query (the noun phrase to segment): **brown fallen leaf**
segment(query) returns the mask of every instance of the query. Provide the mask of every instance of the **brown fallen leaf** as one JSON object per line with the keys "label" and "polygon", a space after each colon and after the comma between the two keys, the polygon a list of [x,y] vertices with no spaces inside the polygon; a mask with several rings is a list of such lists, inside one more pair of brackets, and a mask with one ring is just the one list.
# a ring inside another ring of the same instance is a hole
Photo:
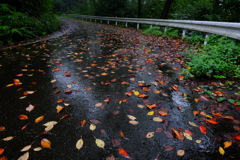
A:
{"label": "brown fallen leaf", "polygon": [[171,151],[175,148],[172,146],[168,146],[170,145],[166,146],[163,148],[167,151]]}
{"label": "brown fallen leaf", "polygon": [[185,151],[183,150],[178,150],[177,153],[178,156],[183,156],[185,153]]}

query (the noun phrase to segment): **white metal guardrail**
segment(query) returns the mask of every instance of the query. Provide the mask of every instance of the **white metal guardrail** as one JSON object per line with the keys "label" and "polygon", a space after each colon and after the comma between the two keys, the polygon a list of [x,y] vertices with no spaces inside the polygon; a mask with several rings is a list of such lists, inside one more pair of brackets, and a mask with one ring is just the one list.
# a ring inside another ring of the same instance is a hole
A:
{"label": "white metal guardrail", "polygon": [[[166,27],[172,27],[184,29],[183,30],[182,36],[184,37],[186,32],[186,30],[193,30],[212,34],[216,34],[229,37],[231,38],[240,40],[240,23],[230,22],[223,22],[207,21],[203,21],[183,20],[175,20],[155,19],[134,18],[128,18],[110,17],[94,16],[82,15],[78,15],[72,14],[69,16],[75,17],[79,17],[86,20],[95,20],[96,23],[99,19],[101,23],[104,21],[106,21],[108,25],[110,21],[114,21],[116,26],[119,22],[124,22],[126,27],[128,26],[128,23],[136,23],[137,25],[137,29],[139,29],[139,24],[143,24],[156,25]],[[210,36],[207,33],[206,37]]]}

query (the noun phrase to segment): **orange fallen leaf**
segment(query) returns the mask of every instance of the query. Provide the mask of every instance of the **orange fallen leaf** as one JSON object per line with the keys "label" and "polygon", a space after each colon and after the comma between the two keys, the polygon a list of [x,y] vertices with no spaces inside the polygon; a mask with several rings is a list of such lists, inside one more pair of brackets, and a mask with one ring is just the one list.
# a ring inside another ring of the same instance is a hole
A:
{"label": "orange fallen leaf", "polygon": [[104,102],[109,103],[110,103],[111,99],[110,98],[106,98],[104,101]]}
{"label": "orange fallen leaf", "polygon": [[148,98],[148,95],[141,93],[137,96],[140,98]]}
{"label": "orange fallen leaf", "polygon": [[91,87],[87,87],[89,88],[85,89],[85,91],[89,91],[93,88]]}
{"label": "orange fallen leaf", "polygon": [[55,94],[59,94],[60,92],[60,90],[58,90],[53,93]]}
{"label": "orange fallen leaf", "polygon": [[229,148],[232,144],[232,142],[230,141],[226,141],[222,144],[224,144],[224,148]]}
{"label": "orange fallen leaf", "polygon": [[180,75],[179,78],[180,81],[184,80],[184,76],[182,75]]}
{"label": "orange fallen leaf", "polygon": [[67,114],[63,116],[59,119],[61,120],[71,115],[69,114]]}
{"label": "orange fallen leaf", "polygon": [[235,119],[231,116],[226,116],[223,118],[228,119],[234,120]]}
{"label": "orange fallen leaf", "polygon": [[173,128],[171,128],[172,131],[175,136],[175,138],[176,138],[183,142],[185,138],[183,134]]}
{"label": "orange fallen leaf", "polygon": [[71,94],[72,92],[72,90],[68,90],[63,93],[67,94]]}
{"label": "orange fallen leaf", "polygon": [[200,98],[195,98],[194,100],[195,102],[199,102]]}
{"label": "orange fallen leaf", "polygon": [[65,99],[61,99],[57,100],[57,103],[60,103],[65,101]]}
{"label": "orange fallen leaf", "polygon": [[132,93],[134,92],[130,91],[125,94],[128,96],[132,96],[134,94]]}
{"label": "orange fallen leaf", "polygon": [[218,122],[214,119],[207,119],[208,122],[212,124],[218,124]]}
{"label": "orange fallen leaf", "polygon": [[199,111],[193,111],[193,115],[195,116],[199,114]]}
{"label": "orange fallen leaf", "polygon": [[150,91],[150,88],[147,87],[143,87],[143,90],[146,91]]}
{"label": "orange fallen leaf", "polygon": [[84,120],[80,121],[81,128],[82,127],[86,124],[87,121],[85,120]]}
{"label": "orange fallen leaf", "polygon": [[101,73],[102,77],[103,76],[109,75],[106,73]]}
{"label": "orange fallen leaf", "polygon": [[166,113],[168,112],[164,110],[162,111],[158,111],[159,114],[163,116],[168,116],[170,114]]}
{"label": "orange fallen leaf", "polygon": [[121,148],[118,149],[119,154],[126,158],[130,158],[129,154],[127,153],[125,149]]}
{"label": "orange fallen leaf", "polygon": [[205,127],[203,126],[199,126],[199,130],[204,134],[207,134],[207,131]]}
{"label": "orange fallen leaf", "polygon": [[0,157],[0,160],[8,160],[7,157],[3,156],[4,157]]}
{"label": "orange fallen leaf", "polygon": [[27,115],[19,115],[19,119],[21,120],[25,120],[29,118],[28,117]]}
{"label": "orange fallen leaf", "polygon": [[222,92],[220,91],[215,91],[215,93],[219,96],[223,96]]}
{"label": "orange fallen leaf", "polygon": [[41,140],[41,143],[42,147],[47,148],[51,148],[51,143],[47,138],[46,140],[45,138]]}
{"label": "orange fallen leaf", "polygon": [[160,93],[160,91],[158,90],[154,90],[155,95],[156,94]]}
{"label": "orange fallen leaf", "polygon": [[41,116],[35,119],[35,123],[38,123],[42,121],[44,117],[45,116]]}
{"label": "orange fallen leaf", "polygon": [[56,112],[59,113],[65,108],[61,106],[62,107],[58,107]]}
{"label": "orange fallen leaf", "polygon": [[125,136],[121,130],[120,132],[120,136],[123,138],[125,138]]}
{"label": "orange fallen leaf", "polygon": [[157,105],[155,104],[151,104],[153,105],[146,105],[147,108],[152,109],[157,107]]}

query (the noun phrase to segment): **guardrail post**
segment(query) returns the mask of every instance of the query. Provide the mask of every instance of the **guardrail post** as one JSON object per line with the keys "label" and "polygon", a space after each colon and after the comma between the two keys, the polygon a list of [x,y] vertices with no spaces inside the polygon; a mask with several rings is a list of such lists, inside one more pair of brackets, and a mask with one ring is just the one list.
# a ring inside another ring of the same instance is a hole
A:
{"label": "guardrail post", "polygon": [[139,31],[139,23],[137,23],[137,28]]}
{"label": "guardrail post", "polygon": [[101,22],[102,24],[102,19]]}
{"label": "guardrail post", "polygon": [[207,39],[209,38],[210,34],[206,34],[204,42],[204,45],[208,44],[207,43]]}
{"label": "guardrail post", "polygon": [[169,27],[165,27],[164,30],[165,35],[167,31],[167,29]]}
{"label": "guardrail post", "polygon": [[128,23],[126,21],[125,27],[128,27]]}
{"label": "guardrail post", "polygon": [[109,19],[107,22],[108,26],[109,24]]}
{"label": "guardrail post", "polygon": [[182,33],[182,39],[185,37],[186,33],[187,30],[185,28]]}
{"label": "guardrail post", "polygon": [[151,24],[150,27],[151,28],[154,26]]}
{"label": "guardrail post", "polygon": [[116,27],[118,24],[117,20],[115,23]]}

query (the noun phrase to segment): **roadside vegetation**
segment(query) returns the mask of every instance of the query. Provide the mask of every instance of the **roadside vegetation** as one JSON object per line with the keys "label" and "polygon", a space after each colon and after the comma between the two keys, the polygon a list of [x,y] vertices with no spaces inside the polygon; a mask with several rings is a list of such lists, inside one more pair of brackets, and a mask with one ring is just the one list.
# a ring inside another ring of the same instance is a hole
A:
{"label": "roadside vegetation", "polygon": [[1,4],[0,2],[0,45],[7,44],[14,42],[33,38],[46,35],[47,34],[51,33],[58,30],[60,26],[60,22],[59,21],[54,15],[47,12],[39,14],[40,15],[34,15],[30,14],[30,13],[17,11],[15,7],[7,4]]}

